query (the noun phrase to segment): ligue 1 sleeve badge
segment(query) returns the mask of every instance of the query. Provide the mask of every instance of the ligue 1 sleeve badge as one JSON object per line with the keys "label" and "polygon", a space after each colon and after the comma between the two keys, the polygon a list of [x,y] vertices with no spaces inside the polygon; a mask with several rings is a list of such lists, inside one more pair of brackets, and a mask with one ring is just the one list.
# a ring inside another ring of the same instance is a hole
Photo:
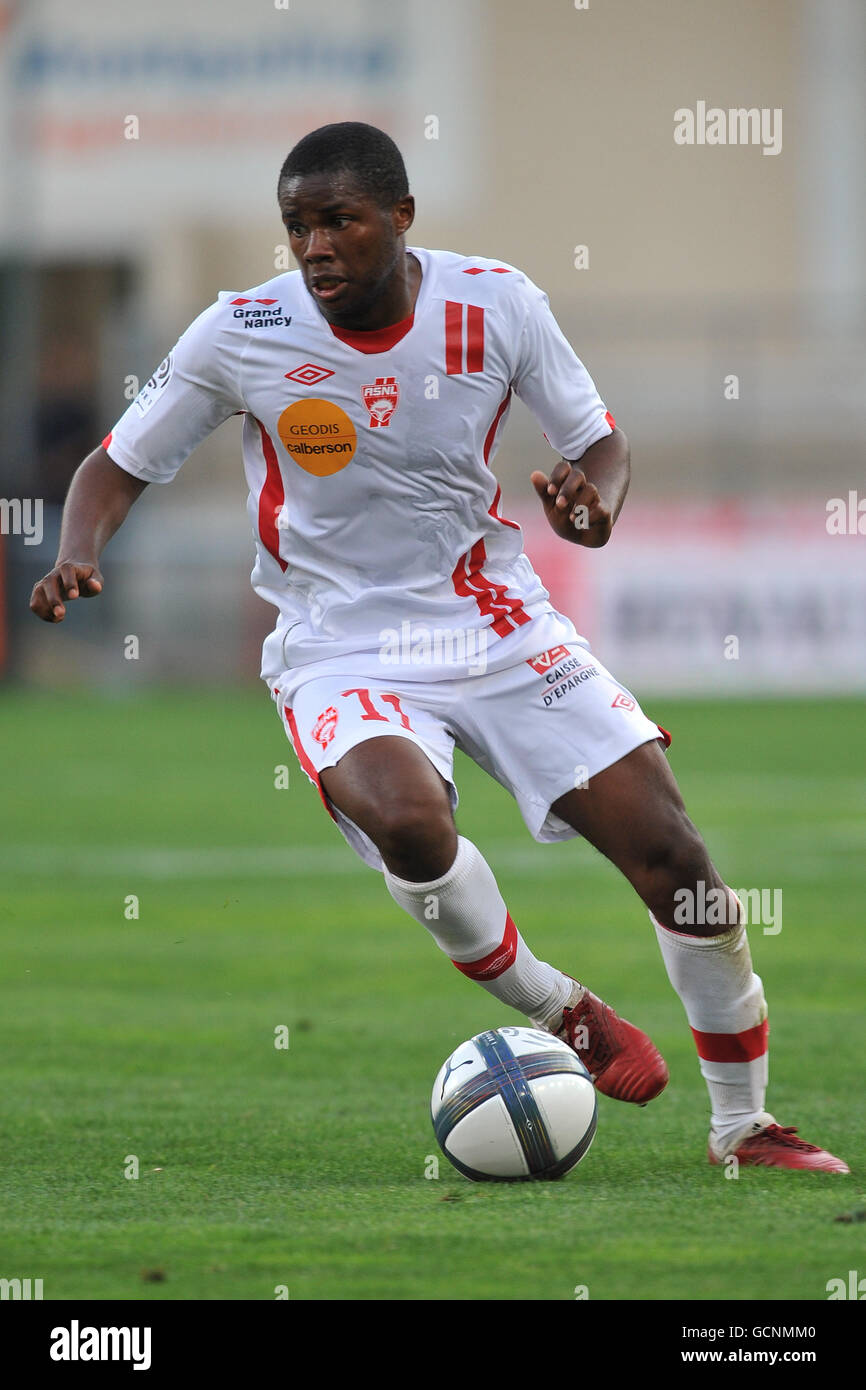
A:
{"label": "ligue 1 sleeve badge", "polygon": [[369,427],[381,427],[388,426],[398,404],[399,398],[399,387],[394,377],[378,377],[374,384],[361,386],[362,401],[369,413]]}

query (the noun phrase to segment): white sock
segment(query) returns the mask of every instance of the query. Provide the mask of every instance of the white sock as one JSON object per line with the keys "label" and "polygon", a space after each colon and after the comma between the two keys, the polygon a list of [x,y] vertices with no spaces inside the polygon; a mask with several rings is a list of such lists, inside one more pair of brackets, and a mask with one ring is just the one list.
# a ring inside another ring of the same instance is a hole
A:
{"label": "white sock", "polygon": [[699,1054],[701,1072],[709,1090],[712,1114],[711,1126],[716,1139],[723,1145],[747,1132],[754,1124],[769,1122],[763,1106],[768,1078],[768,1032],[767,1009],[761,979],[754,973],[741,910],[738,923],[719,936],[695,937],[664,928],[651,914],[670,981],[684,1005]]}
{"label": "white sock", "polygon": [[449,956],[456,967],[504,1003],[537,1020],[550,1020],[562,1009],[575,987],[574,981],[533,955],[512,921],[493,874],[476,845],[460,835],[455,861],[444,876],[428,883],[416,883],[398,878],[384,868],[385,883],[394,900],[430,932],[439,947]]}

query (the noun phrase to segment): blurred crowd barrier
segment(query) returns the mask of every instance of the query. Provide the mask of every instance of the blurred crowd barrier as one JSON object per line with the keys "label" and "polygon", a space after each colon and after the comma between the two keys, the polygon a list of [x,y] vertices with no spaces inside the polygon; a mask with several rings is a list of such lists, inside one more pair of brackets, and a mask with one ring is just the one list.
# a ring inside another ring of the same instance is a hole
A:
{"label": "blurred crowd barrier", "polygon": [[[866,12],[860,0],[734,0],[718,8],[685,1],[526,5],[524,0],[276,1],[238,7],[237,0],[152,0],[145,6],[111,0],[0,0],[0,677],[125,688],[137,682],[251,679],[271,616],[247,584],[252,561],[235,420],[207,440],[168,490],[151,489],[106,555],[107,592],[49,633],[26,610],[31,583],[53,564],[62,499],[77,463],[108,431],[190,321],[223,289],[242,291],[291,266],[275,204],[276,173],[290,146],[327,120],[362,119],[389,130],[404,152],[418,215],[407,242],[497,258],[524,269],[546,292],[562,326],[633,445],[633,488],[613,545],[589,555],[540,530],[528,473],[553,462],[535,420],[517,403],[494,463],[506,512],[524,519],[528,547],[553,595],[621,679],[647,687],[716,692],[863,689],[863,657],[866,400]],[[724,115],[725,143],[707,139],[707,111]],[[125,656],[127,636],[140,637],[140,656]]]}
{"label": "blurred crowd barrier", "polygon": [[[607,548],[591,551],[558,539],[533,505],[505,507],[505,514],[521,523],[528,551],[555,604],[591,643],[596,657],[636,694],[680,692],[714,696],[840,694],[866,690],[866,567],[863,563],[864,536],[850,531],[852,499],[840,497],[834,511],[817,495],[808,502],[750,505],[735,502],[627,503]],[[49,512],[42,546],[16,546],[7,569],[7,601],[14,618],[7,636],[8,670],[19,678],[62,691],[94,684],[120,695],[149,684],[251,683],[258,677],[261,642],[275,621],[275,611],[254,594],[249,583],[254,547],[242,507],[184,501],[169,506],[168,489],[154,501],[147,493],[106,553],[104,595],[71,605],[64,624],[48,627],[26,612],[31,585],[54,560],[59,512]]]}

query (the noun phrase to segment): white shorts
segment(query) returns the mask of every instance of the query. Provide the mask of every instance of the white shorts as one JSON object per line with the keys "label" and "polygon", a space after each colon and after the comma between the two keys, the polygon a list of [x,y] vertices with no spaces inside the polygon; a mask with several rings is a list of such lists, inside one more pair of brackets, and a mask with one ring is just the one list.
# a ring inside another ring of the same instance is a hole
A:
{"label": "white shorts", "polygon": [[[550,810],[552,803],[647,741],[660,740],[666,748],[671,737],[643,713],[633,695],[594,658],[586,640],[579,638],[538,651],[504,668],[482,674],[425,681],[352,672],[352,658],[345,658],[345,673],[311,665],[299,684],[297,668],[272,691],[283,723],[304,772],[317,787],[326,808],[353,849],[371,868],[383,869],[378,849],[361,829],[330,802],[319,780],[320,771],[336,764],[352,748],[365,740],[386,735],[407,739],[419,747],[448,784],[452,811],[459,801],[453,778],[453,753],[455,744],[515,797],[530,834],[541,843],[571,839],[578,833]],[[538,622],[536,630],[543,639],[546,624]],[[534,648],[521,641],[523,653]]]}

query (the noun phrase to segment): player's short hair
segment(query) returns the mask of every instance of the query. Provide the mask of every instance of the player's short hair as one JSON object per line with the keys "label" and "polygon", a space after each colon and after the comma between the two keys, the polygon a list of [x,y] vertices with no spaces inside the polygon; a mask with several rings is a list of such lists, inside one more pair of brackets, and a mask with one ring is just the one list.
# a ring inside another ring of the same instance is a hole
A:
{"label": "player's short hair", "polygon": [[278,190],[285,179],[319,173],[349,173],[355,178],[362,191],[384,208],[392,207],[409,192],[408,179],[404,161],[396,144],[384,131],[363,122],[340,122],[322,126],[302,138],[291,150],[283,163],[278,180]]}

